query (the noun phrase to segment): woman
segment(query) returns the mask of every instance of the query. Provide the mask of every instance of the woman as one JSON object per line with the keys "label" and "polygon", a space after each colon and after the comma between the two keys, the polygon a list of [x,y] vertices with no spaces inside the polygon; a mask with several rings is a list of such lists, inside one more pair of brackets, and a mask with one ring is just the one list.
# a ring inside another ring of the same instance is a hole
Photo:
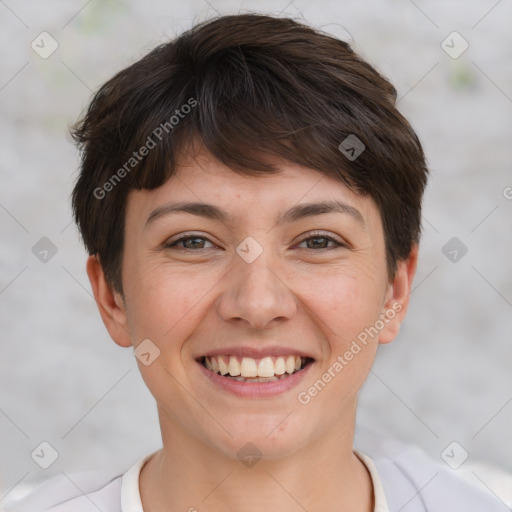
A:
{"label": "woman", "polygon": [[51,494],[46,509],[56,512],[129,512],[172,510],[302,511],[349,510],[353,512],[392,511],[500,510],[500,505],[417,452],[400,449],[376,459],[353,449],[357,395],[370,370],[379,344],[393,341],[406,314],[418,256],[422,197],[428,173],[422,148],[412,128],[395,107],[396,92],[393,86],[344,42],[291,20],[259,15],[224,16],[199,25],[153,51],[112,78],[98,92],[73,133],[82,150],[82,169],[73,193],[74,214],[89,254],[87,270],[100,314],[114,342],[133,349],[143,378],[157,404],[164,447],[140,460],[125,473],[99,483],[85,480],[69,492],[57,483],[44,485],[32,504]]}

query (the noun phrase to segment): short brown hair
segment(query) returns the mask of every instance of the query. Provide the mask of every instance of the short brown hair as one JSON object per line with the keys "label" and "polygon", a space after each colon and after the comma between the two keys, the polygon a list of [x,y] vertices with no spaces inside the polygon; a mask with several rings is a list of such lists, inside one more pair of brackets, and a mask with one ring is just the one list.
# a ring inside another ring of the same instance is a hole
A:
{"label": "short brown hair", "polygon": [[[105,83],[94,96],[84,116],[72,129],[72,135],[82,151],[81,171],[72,194],[74,216],[89,254],[98,254],[108,282],[115,290],[122,293],[121,267],[127,195],[131,189],[153,189],[165,183],[177,169],[179,155],[195,140],[200,141],[211,154],[234,171],[249,176],[280,171],[268,158],[275,157],[313,169],[342,182],[356,192],[373,198],[379,208],[385,237],[387,266],[390,279],[394,276],[397,262],[409,256],[413,243],[420,241],[421,201],[428,174],[422,147],[411,126],[395,107],[397,91],[380,73],[355,53],[347,43],[291,19],[252,14],[219,17],[197,25],[174,40],[161,45]],[[338,146],[350,136],[364,143],[364,151],[356,158],[350,158]]]}

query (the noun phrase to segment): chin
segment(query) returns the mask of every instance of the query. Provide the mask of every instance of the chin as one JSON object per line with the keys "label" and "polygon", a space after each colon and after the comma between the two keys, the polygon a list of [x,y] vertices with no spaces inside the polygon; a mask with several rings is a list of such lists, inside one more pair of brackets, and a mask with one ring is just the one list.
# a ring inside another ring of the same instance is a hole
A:
{"label": "chin", "polygon": [[290,418],[283,420],[287,415],[283,413],[269,416],[255,419],[253,415],[249,415],[245,418],[237,417],[235,422],[224,422],[224,427],[232,436],[223,431],[222,438],[210,439],[210,443],[226,456],[232,458],[236,458],[243,462],[243,457],[253,457],[264,460],[270,460],[283,458],[292,454],[305,444],[310,437],[307,433],[304,425],[287,424]]}

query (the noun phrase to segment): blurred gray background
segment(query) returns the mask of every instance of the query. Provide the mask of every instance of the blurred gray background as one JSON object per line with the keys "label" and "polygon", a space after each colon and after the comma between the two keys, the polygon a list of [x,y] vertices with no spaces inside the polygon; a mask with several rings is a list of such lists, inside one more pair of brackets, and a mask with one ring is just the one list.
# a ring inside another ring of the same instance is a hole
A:
{"label": "blurred gray background", "polygon": [[[512,500],[512,317],[512,0],[444,1],[400,0],[378,1],[204,1],[30,1],[0,0],[0,226],[3,246],[0,252],[1,364],[0,430],[1,434],[0,501],[22,496],[32,484],[57,474],[93,469],[124,471],[140,457],[161,446],[155,405],[140,376],[131,350],[118,347],[110,339],[97,312],[85,270],[86,255],[71,219],[69,197],[75,177],[79,158],[67,132],[97,88],[119,70],[143,56],[148,50],[197,23],[218,14],[255,11],[300,19],[352,43],[353,48],[391,80],[399,90],[399,109],[410,121],[424,145],[432,175],[425,198],[421,254],[410,310],[397,341],[380,348],[374,368],[360,395],[359,425],[418,445],[442,464],[445,448],[458,459],[469,457],[456,471],[505,500]],[[37,465],[30,453],[54,453],[40,442],[48,442],[59,456],[47,470]],[[367,430],[360,429],[356,437],[363,448],[367,442]]]}

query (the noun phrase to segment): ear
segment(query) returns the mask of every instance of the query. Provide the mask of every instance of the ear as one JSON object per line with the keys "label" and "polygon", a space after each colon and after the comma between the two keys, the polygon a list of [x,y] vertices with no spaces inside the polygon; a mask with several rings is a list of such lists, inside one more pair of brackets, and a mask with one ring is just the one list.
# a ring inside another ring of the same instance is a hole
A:
{"label": "ear", "polygon": [[406,315],[409,303],[413,279],[416,271],[418,259],[418,244],[413,244],[409,257],[405,260],[399,261],[397,265],[397,270],[392,283],[389,283],[381,318],[384,324],[384,328],[379,332],[379,343],[386,344],[394,340],[397,336],[402,322]]}
{"label": "ear", "polygon": [[126,309],[121,294],[114,292],[106,281],[103,269],[98,259],[95,255],[90,255],[87,261],[86,269],[97,305],[104,324],[113,340],[120,346],[129,348],[132,344],[127,323]]}

